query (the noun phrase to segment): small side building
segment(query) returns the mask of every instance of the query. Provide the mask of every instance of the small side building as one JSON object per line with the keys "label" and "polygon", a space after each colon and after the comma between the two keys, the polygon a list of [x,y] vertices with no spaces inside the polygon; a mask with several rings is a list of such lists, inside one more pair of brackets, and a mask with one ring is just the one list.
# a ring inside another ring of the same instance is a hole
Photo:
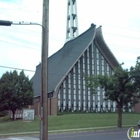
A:
{"label": "small side building", "polygon": [[[57,115],[58,111],[75,111],[98,112],[116,112],[116,106],[115,102],[109,101],[103,101],[104,95],[104,91],[98,87],[98,91],[97,95],[93,95],[88,87],[86,87],[84,76],[84,74],[91,75],[96,75],[100,74],[104,75],[106,73],[111,76],[114,68],[120,66],[117,60],[105,42],[103,38],[102,31],[101,27],[96,28],[96,25],[92,24],[90,28],[80,35],[72,40],[66,42],[62,48],[54,54],[48,58],[48,115]],[[36,115],[40,115],[40,104],[41,82],[41,63],[36,68],[36,72],[32,79],[34,92],[34,104],[33,108],[35,109]]]}

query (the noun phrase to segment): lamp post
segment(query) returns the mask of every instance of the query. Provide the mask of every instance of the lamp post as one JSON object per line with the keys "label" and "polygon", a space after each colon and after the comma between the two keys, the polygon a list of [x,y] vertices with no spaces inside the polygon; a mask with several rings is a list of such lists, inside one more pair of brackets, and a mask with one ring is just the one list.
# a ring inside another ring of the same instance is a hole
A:
{"label": "lamp post", "polygon": [[14,22],[10,21],[0,20],[0,26],[4,26],[19,25],[38,25],[42,27],[42,46],[41,63],[41,93],[40,100],[41,112],[40,114],[41,118],[40,116],[41,121],[40,134],[40,140],[48,140],[48,96],[47,92],[48,86],[47,87],[48,83],[48,61],[47,63],[48,55],[48,27],[44,26],[43,26],[44,24],[43,22],[43,25],[39,24],[40,23],[25,22],[21,21],[23,22]]}

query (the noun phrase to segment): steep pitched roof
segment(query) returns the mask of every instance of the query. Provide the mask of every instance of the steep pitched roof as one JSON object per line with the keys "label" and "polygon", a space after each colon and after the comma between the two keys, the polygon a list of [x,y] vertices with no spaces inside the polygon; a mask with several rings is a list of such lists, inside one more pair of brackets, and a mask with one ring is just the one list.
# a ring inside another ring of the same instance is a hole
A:
{"label": "steep pitched roof", "polygon": [[118,67],[119,63],[112,52],[111,51],[105,42],[102,34],[101,26],[96,29],[95,43],[100,51],[103,55],[112,68],[113,69],[116,67]]}
{"label": "steep pitched roof", "polygon": [[[64,46],[57,52],[48,58],[48,93],[54,91],[59,84],[67,74],[69,71],[80,57],[95,37],[96,30],[96,26],[92,24],[92,26],[86,31],[82,34],[76,38],[64,44]],[[40,95],[41,89],[41,64],[39,64],[36,68],[36,72],[32,79],[33,84],[34,94],[35,97]],[[108,47],[104,45],[102,46],[107,48],[106,49],[109,54],[111,53]],[[113,61],[117,64],[118,63],[116,60],[114,56],[112,57]],[[100,42],[98,37],[95,38],[97,38],[97,42]]]}

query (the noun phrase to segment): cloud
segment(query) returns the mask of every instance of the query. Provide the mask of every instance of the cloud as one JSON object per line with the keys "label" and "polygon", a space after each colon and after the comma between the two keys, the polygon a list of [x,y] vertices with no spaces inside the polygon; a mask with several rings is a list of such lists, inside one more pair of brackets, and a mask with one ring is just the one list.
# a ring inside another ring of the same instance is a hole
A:
{"label": "cloud", "polygon": [[[140,39],[134,39],[139,38],[140,32],[129,30],[129,28],[139,30],[140,24],[140,7],[139,9],[140,1],[138,0],[119,0],[115,1],[109,0],[99,0],[97,1],[89,0],[85,2],[85,0],[77,0],[78,12],[79,35],[89,28],[91,23],[95,23],[97,26],[102,24],[103,34],[105,41],[113,52],[120,63],[123,62],[130,66],[135,64],[135,61],[139,51],[138,51],[140,44]],[[0,64],[10,65],[11,66],[31,69],[35,69],[36,65],[40,62],[40,56],[41,58],[40,50],[36,50],[41,48],[41,28],[38,26],[12,26],[5,28],[0,26],[0,40],[6,41],[4,42],[0,41],[0,46],[4,46],[4,49],[2,48],[5,53],[1,53],[1,58]],[[26,21],[42,23],[42,0],[0,0],[0,19],[16,21]],[[65,42],[66,23],[67,7],[67,0],[50,0],[50,8],[49,41],[49,56],[53,54],[63,46]],[[118,26],[123,27],[125,28],[119,28]],[[126,36],[134,37],[130,38]],[[36,47],[37,49],[31,49]]]}

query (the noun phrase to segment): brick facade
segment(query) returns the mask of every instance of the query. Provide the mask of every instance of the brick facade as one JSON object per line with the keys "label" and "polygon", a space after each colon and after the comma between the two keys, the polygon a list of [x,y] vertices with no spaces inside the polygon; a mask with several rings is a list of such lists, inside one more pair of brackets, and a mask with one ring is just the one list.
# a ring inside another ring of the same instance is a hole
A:
{"label": "brick facade", "polygon": [[[57,115],[58,111],[58,98],[56,97],[51,97],[53,98],[48,98],[48,115]],[[35,114],[36,116],[40,116],[40,98],[38,97],[39,98],[35,98],[34,101],[34,105],[33,105],[29,108],[34,109],[35,109]],[[137,103],[133,109],[134,112],[139,113],[140,113],[140,103],[138,103],[138,105]]]}
{"label": "brick facade", "polygon": [[[58,103],[57,99],[58,101],[57,97],[51,97],[53,98],[48,98],[48,115],[57,115],[57,103],[58,105],[57,101]],[[36,116],[40,116],[40,98],[39,97],[34,99],[34,104],[30,107],[33,109],[35,109],[35,114]]]}
{"label": "brick facade", "polygon": [[136,104],[134,108],[134,112],[139,113],[140,113],[140,103],[139,103],[137,104]]}

